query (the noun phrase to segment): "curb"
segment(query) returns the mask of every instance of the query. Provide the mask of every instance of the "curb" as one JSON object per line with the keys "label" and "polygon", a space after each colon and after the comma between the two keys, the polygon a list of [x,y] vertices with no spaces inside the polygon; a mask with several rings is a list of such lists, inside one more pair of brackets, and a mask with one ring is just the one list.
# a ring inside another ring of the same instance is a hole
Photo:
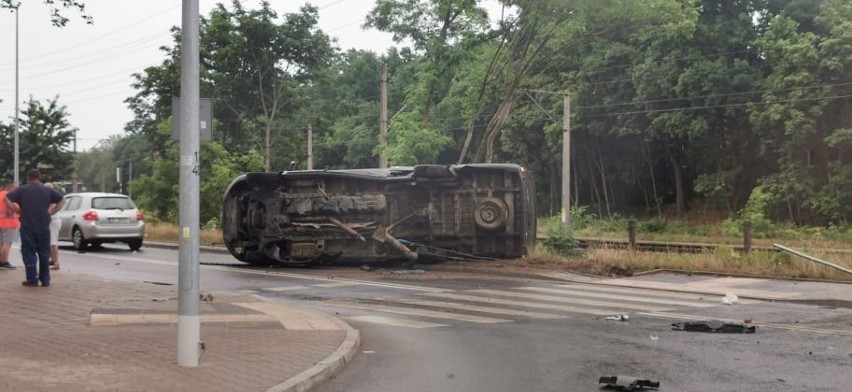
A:
{"label": "curb", "polygon": [[[164,249],[179,249],[179,244],[175,243],[165,242],[144,242],[142,246],[146,247]],[[230,254],[228,250],[223,246],[218,246],[200,245],[198,250],[210,253],[225,254]]]}
{"label": "curb", "polygon": [[[341,319],[323,313],[314,311],[314,313],[324,316],[339,326],[346,334],[344,340],[333,353],[313,366],[279,384],[267,389],[266,392],[304,392],[311,389],[334,376],[345,368],[354,358],[360,346],[360,332]],[[257,297],[267,302],[265,299]]]}

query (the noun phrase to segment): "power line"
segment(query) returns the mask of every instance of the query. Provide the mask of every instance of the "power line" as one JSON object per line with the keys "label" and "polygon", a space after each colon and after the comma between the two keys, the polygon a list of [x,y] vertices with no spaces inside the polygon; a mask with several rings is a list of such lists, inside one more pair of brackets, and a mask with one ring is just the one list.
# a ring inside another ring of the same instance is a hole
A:
{"label": "power line", "polygon": [[[109,37],[113,37],[116,33],[136,27],[140,24],[156,18],[162,15],[170,12],[180,7],[180,3],[157,13],[130,23],[124,26],[80,43],[68,46],[62,49],[45,53],[22,59],[20,61],[25,62],[41,58],[52,56],[72,50],[82,46],[88,46],[92,43]],[[13,60],[8,62],[0,63],[0,69],[7,69],[3,67],[13,64]]]}

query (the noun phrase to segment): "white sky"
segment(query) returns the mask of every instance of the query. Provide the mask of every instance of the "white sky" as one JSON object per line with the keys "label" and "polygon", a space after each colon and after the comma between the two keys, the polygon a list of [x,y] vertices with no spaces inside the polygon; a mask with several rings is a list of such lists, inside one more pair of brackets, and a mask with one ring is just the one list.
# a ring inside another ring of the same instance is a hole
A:
{"label": "white sky", "polygon": [[[109,135],[123,134],[124,124],[133,118],[123,101],[136,92],[131,87],[131,74],[162,62],[164,54],[157,49],[163,45],[173,45],[168,29],[181,23],[181,0],[86,0],[86,12],[94,18],[94,25],[86,25],[74,11],[64,11],[71,20],[63,29],[50,25],[49,10],[40,0],[24,0],[20,9],[19,30],[19,94],[21,103],[31,96],[43,102],[59,94],[59,103],[67,106],[70,124],[78,129],[78,151],[87,150]],[[360,27],[375,0],[315,0],[310,2],[320,8],[319,26],[324,32],[338,39],[338,46],[344,49],[357,48],[382,52],[393,43],[390,35],[376,31],[362,31]],[[0,14],[0,118],[9,124],[14,115],[15,73],[15,14],[3,9]],[[305,0],[270,0],[271,6],[280,14],[296,11]],[[230,7],[231,1],[200,0],[201,15],[207,15],[218,1]],[[245,9],[257,8],[258,1],[242,0]]]}

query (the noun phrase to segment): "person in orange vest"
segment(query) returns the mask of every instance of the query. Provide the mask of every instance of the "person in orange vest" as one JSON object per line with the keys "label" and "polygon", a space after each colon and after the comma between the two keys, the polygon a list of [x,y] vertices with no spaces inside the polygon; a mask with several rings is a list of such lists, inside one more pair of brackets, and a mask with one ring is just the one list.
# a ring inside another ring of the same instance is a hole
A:
{"label": "person in orange vest", "polygon": [[[9,262],[9,257],[12,245],[12,243],[18,241],[19,237],[19,215],[7,207],[5,203],[0,203],[0,269],[12,269],[16,268]],[[4,200],[7,193],[16,188],[15,182],[8,182],[0,191],[0,201]]]}

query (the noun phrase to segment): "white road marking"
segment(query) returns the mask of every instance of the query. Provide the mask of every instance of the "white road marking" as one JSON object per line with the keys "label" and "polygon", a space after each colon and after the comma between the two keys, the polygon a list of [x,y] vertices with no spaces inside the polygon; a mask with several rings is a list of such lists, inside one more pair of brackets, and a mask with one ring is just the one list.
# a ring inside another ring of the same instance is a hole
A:
{"label": "white road marking", "polygon": [[722,300],[722,296],[713,294],[695,294],[682,292],[668,291],[661,291],[657,290],[640,288],[620,287],[609,285],[581,284],[559,284],[555,286],[564,289],[570,289],[587,291],[596,291],[612,293],[617,293],[642,296],[652,296],[691,300],[702,301],[710,301],[716,303]]}
{"label": "white road marking", "polygon": [[453,313],[430,310],[400,307],[377,304],[372,304],[338,301],[323,301],[326,305],[365,310],[391,313],[441,319],[462,321],[487,324],[509,322],[510,320]]}
{"label": "white road marking", "polygon": [[362,316],[347,317],[347,319],[370,323],[393,326],[405,327],[422,329],[423,328],[430,328],[447,326],[447,324],[442,324],[432,323],[415,320],[399,319],[381,316],[371,315]]}
{"label": "white road marking", "polygon": [[289,291],[293,291],[309,289],[311,287],[307,286],[294,285],[292,286],[270,287],[266,288],[262,288],[263,291],[282,292]]}
{"label": "white road marking", "polygon": [[[445,292],[450,290],[437,288],[389,283],[385,283],[343,278],[332,278],[304,275],[274,271],[263,271],[249,270],[242,268],[234,268],[230,267],[202,265],[202,269],[225,271],[232,273],[239,273],[253,275],[259,275],[269,277],[284,277],[296,279],[327,282],[330,283],[345,282],[359,285],[403,290],[425,292]],[[114,256],[107,256],[88,253],[86,257],[110,260],[129,261],[158,265],[177,266],[178,262],[170,262],[145,259],[136,257]]]}
{"label": "white road marking", "polygon": [[578,313],[598,315],[610,315],[615,311],[570,306],[553,304],[547,304],[532,302],[503,299],[487,297],[448,293],[429,293],[425,295],[443,298],[463,301],[502,305],[531,308],[553,310],[574,313]]}
{"label": "white road marking", "polygon": [[[538,287],[522,287],[517,289],[557,294],[569,296],[575,296],[599,298],[624,301],[633,301],[674,306],[701,307],[713,307],[719,305],[716,303],[712,304],[708,303],[663,299],[647,297],[643,297],[635,295],[625,295],[575,290],[558,289]],[[624,306],[632,306],[634,305],[622,304]]]}
{"label": "white road marking", "polygon": [[801,294],[797,292],[784,292],[752,289],[748,289],[743,287],[732,287],[741,285],[740,282],[732,282],[720,281],[679,283],[621,280],[613,279],[599,282],[602,285],[626,287],[640,287],[654,289],[694,292],[711,292],[718,295],[723,295],[727,292],[732,292],[740,296],[747,296],[761,298],[780,299],[793,298]]}
{"label": "white road marking", "polygon": [[311,287],[329,288],[350,287],[353,286],[358,286],[362,285],[360,283],[350,282],[337,282],[335,283],[316,284],[310,286],[313,286]]}
{"label": "white road marking", "polygon": [[483,290],[472,290],[471,293],[509,297],[520,298],[530,300],[566,303],[572,305],[578,305],[591,306],[599,308],[611,308],[610,312],[617,310],[623,311],[626,310],[633,310],[656,311],[669,310],[669,307],[663,307],[658,305],[635,303],[627,303],[619,301],[607,301],[561,296],[546,295],[507,291],[481,289]]}
{"label": "white road marking", "polygon": [[462,310],[487,313],[506,315],[523,317],[537,319],[552,319],[567,318],[567,316],[553,314],[501,308],[463,304],[461,303],[425,300],[417,299],[394,299],[382,298],[383,301],[395,302],[425,306],[429,306],[448,309]]}

